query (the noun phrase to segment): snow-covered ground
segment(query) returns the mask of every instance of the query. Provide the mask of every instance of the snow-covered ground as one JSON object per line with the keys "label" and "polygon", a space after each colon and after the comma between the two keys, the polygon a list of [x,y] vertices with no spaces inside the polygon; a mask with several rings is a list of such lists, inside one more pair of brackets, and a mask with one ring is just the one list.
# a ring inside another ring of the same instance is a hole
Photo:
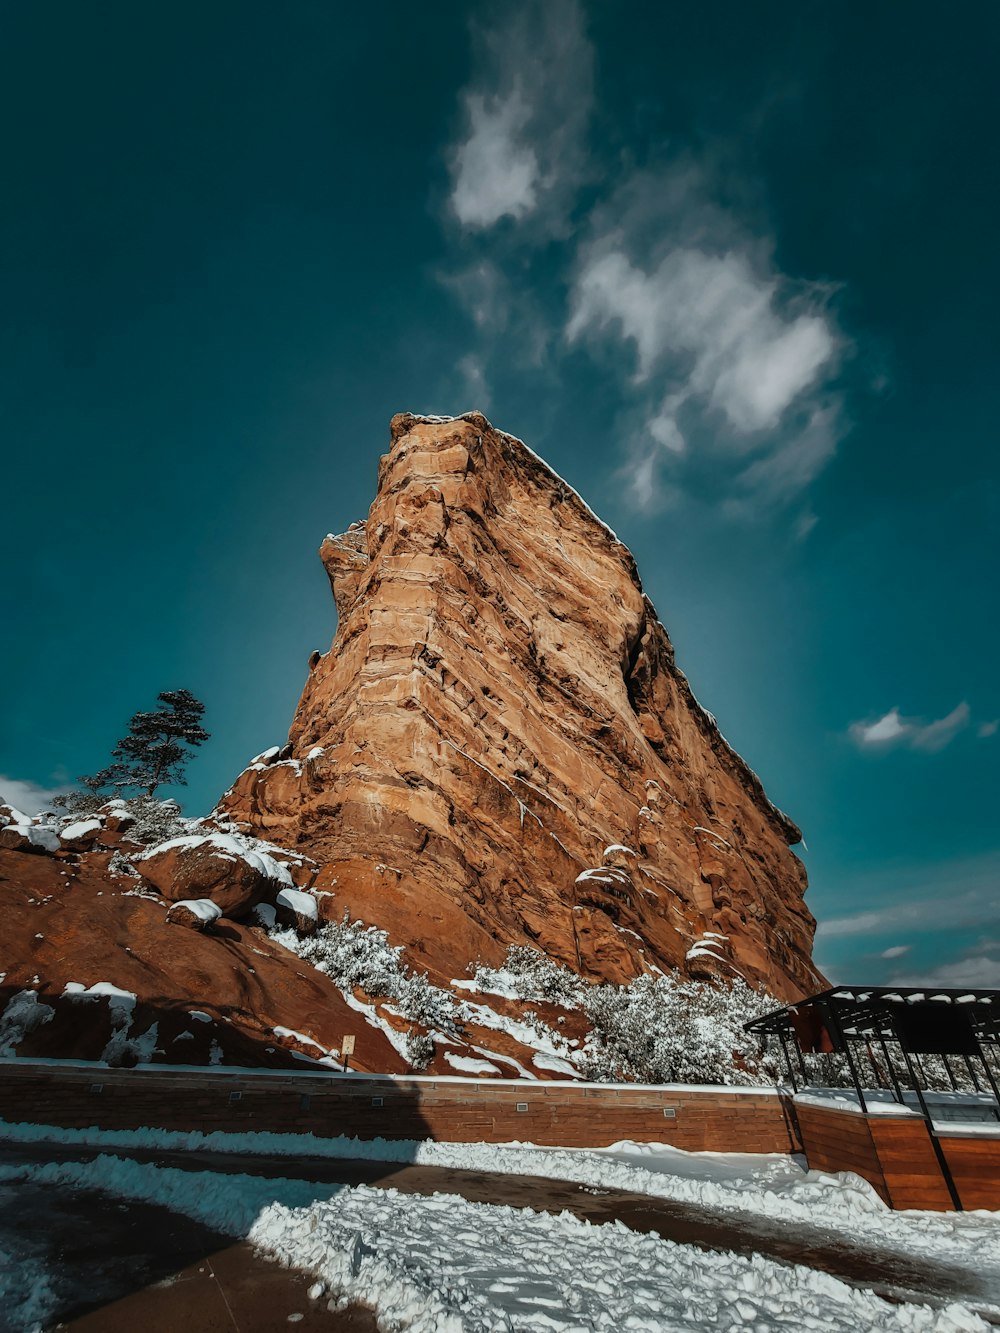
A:
{"label": "snow-covered ground", "polygon": [[[111,1190],[124,1196],[159,1202],[233,1235],[248,1235],[263,1250],[314,1275],[327,1299],[373,1303],[385,1329],[448,1330],[816,1330],[901,1330],[968,1333],[990,1327],[971,1307],[888,1303],[815,1270],[752,1256],[710,1252],[630,1231],[620,1224],[593,1225],[571,1217],[469,1202],[452,1195],[418,1196],[365,1186],[345,1187],[164,1168],[104,1155],[93,1161],[0,1167],[0,1180],[18,1178]],[[976,1305],[1000,1312],[1000,1214],[893,1213],[858,1177],[805,1172],[793,1158],[777,1155],[690,1154],[665,1146],[623,1143],[602,1151],[507,1146],[320,1140],[308,1136],[188,1135],[149,1130],[130,1133],[49,1130],[57,1142],[102,1147],[209,1147],[214,1150],[372,1158],[577,1181],[596,1189],[614,1188],[825,1229],[833,1240],[966,1270],[977,1278]],[[0,1125],[0,1140],[38,1143],[41,1127]]]}

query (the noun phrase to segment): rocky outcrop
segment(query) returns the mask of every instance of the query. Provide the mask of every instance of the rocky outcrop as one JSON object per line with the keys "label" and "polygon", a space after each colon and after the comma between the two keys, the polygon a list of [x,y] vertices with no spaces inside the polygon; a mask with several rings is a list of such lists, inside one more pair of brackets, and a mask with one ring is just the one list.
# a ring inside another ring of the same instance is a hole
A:
{"label": "rocky outcrop", "polygon": [[442,980],[462,976],[470,959],[497,964],[510,943],[531,944],[587,977],[621,982],[652,968],[735,971],[787,998],[821,985],[810,958],[814,921],[804,905],[805,870],[789,847],[801,839],[797,827],[769,802],[758,779],[695,700],[626,548],[574,492],[523,444],[472,412],[456,419],[396,416],[369,518],[321,544],[340,622],[331,652],[314,655],[287,747],[260,755],[221,801],[220,814],[270,841],[305,851],[322,866],[314,883],[336,909],[386,928],[414,962]]}

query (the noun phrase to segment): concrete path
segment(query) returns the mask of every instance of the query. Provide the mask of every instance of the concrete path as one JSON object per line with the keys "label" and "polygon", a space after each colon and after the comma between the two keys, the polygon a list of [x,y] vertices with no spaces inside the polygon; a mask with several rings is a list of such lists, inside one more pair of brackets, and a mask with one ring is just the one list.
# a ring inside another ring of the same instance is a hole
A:
{"label": "concrete path", "polygon": [[[157,1165],[192,1170],[301,1179],[323,1184],[366,1185],[417,1194],[451,1193],[472,1201],[557,1213],[565,1211],[596,1224],[618,1221],[638,1232],[649,1232],[679,1243],[743,1254],[759,1253],[779,1262],[801,1264],[836,1276],[858,1287],[874,1291],[888,1299],[940,1304],[958,1300],[975,1306],[991,1297],[976,1272],[973,1255],[968,1268],[925,1262],[887,1250],[873,1251],[846,1243],[842,1235],[819,1226],[785,1223],[753,1213],[715,1212],[701,1207],[618,1190],[606,1190],[538,1177],[522,1177],[446,1168],[350,1159],[264,1157],[204,1152],[118,1151],[114,1154]],[[0,1160],[91,1160],[97,1151],[40,1144],[31,1148],[0,1148]],[[98,1325],[86,1326],[88,1333],[97,1333]]]}
{"label": "concrete path", "polygon": [[325,1299],[312,1300],[306,1295],[310,1280],[263,1258],[244,1241],[209,1255],[156,1285],[142,1289],[80,1317],[56,1325],[57,1329],[81,1333],[191,1333],[270,1333],[286,1327],[290,1333],[378,1333],[373,1313],[358,1307],[329,1313]]}

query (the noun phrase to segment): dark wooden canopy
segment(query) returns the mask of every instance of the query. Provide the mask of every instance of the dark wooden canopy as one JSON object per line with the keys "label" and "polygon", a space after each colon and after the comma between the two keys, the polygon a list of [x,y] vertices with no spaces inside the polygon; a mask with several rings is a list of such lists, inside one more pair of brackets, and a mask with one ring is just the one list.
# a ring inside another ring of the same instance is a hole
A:
{"label": "dark wooden canopy", "polygon": [[977,1092],[984,1082],[1000,1103],[994,1064],[1000,1048],[1000,991],[977,988],[903,987],[863,987],[839,986],[776,1010],[745,1025],[745,1030],[763,1039],[774,1035],[780,1041],[793,1088],[807,1077],[802,1055],[821,1053],[844,1055],[863,1109],[865,1102],[856,1058],[861,1048],[874,1066],[880,1050],[895,1093],[903,1101],[896,1061],[890,1059],[890,1048],[898,1052],[909,1075],[907,1082],[921,1100],[922,1074],[921,1056],[939,1056],[953,1087],[957,1087],[950,1056],[959,1061]]}

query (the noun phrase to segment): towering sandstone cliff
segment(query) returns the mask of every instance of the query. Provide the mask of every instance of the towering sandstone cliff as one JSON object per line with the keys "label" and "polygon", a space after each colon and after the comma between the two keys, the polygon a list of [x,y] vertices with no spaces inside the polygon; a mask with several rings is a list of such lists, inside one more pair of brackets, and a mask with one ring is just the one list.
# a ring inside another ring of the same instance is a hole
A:
{"label": "towering sandstone cliff", "polygon": [[817,987],[810,954],[814,922],[804,905],[805,869],[788,847],[801,837],[694,698],[627,550],[568,486],[520,442],[471,412],[455,419],[396,416],[369,518],[321,545],[340,620],[330,653],[315,654],[286,747],[256,760],[223,798],[220,810],[257,835],[305,852],[323,866],[314,888],[331,893],[330,908],[382,926],[433,979],[460,978],[471,960],[498,963],[510,943],[531,944],[590,978],[622,981],[652,968],[677,967],[694,975],[739,972],[786,998]]}

